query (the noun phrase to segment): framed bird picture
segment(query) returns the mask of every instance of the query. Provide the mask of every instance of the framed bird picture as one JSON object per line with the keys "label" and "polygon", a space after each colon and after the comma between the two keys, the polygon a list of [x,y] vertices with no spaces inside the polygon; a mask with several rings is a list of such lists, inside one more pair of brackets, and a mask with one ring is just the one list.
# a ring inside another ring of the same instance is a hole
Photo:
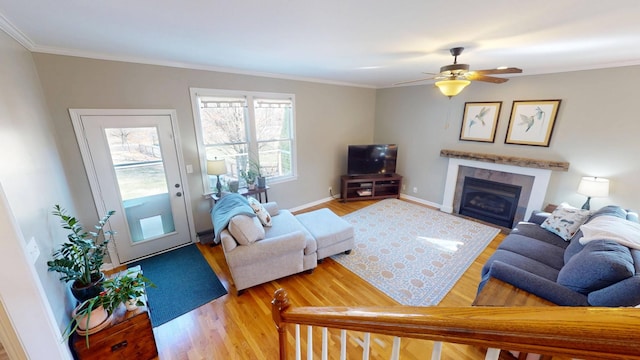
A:
{"label": "framed bird picture", "polygon": [[494,143],[496,130],[502,102],[466,102],[464,112],[460,135],[460,140],[484,142]]}
{"label": "framed bird picture", "polygon": [[548,147],[556,120],[557,114],[560,106],[561,100],[558,99],[554,100],[548,100],[514,101],[512,108],[510,119],[506,136],[505,143]]}

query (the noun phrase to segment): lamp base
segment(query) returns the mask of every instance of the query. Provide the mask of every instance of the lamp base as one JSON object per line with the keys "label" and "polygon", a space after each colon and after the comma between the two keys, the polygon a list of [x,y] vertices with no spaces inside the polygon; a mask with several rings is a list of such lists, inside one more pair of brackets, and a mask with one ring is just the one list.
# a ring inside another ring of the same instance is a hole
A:
{"label": "lamp base", "polygon": [[590,201],[591,197],[588,197],[586,201],[583,205],[581,209],[586,210],[590,210]]}
{"label": "lamp base", "polygon": [[220,175],[217,175],[217,185],[216,183],[217,193],[216,195],[219,199],[221,196],[221,188]]}

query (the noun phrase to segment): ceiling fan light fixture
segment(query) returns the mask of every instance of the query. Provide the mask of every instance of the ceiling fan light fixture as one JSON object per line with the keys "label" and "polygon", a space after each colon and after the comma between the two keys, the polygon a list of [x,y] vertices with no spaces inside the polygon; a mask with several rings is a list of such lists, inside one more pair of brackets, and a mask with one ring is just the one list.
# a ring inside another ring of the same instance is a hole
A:
{"label": "ceiling fan light fixture", "polygon": [[444,95],[450,98],[459,94],[464,88],[470,84],[470,80],[442,80],[444,81],[439,81],[435,83],[435,84]]}

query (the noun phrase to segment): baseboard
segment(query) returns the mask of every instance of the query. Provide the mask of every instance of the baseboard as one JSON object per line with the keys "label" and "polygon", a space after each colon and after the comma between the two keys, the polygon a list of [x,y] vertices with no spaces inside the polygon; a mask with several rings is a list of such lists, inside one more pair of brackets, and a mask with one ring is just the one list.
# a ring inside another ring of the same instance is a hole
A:
{"label": "baseboard", "polygon": [[310,207],[316,206],[329,201],[335,200],[337,198],[327,197],[323,199],[322,199],[309,203],[305,204],[292,208],[288,209],[292,212],[303,210]]}
{"label": "baseboard", "polygon": [[401,193],[400,196],[401,199],[408,200],[432,207],[439,209],[443,206],[442,205],[419,198],[404,194]]}

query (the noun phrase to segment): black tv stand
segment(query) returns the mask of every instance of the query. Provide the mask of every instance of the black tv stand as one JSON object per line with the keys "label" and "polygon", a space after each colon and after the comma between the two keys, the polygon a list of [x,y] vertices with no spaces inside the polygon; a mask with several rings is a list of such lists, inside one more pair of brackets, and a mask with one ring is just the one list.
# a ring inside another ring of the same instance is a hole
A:
{"label": "black tv stand", "polygon": [[361,200],[368,200],[388,198],[399,198],[402,185],[402,176],[395,174],[374,174],[370,175],[343,175],[341,178],[341,198],[343,202]]}

